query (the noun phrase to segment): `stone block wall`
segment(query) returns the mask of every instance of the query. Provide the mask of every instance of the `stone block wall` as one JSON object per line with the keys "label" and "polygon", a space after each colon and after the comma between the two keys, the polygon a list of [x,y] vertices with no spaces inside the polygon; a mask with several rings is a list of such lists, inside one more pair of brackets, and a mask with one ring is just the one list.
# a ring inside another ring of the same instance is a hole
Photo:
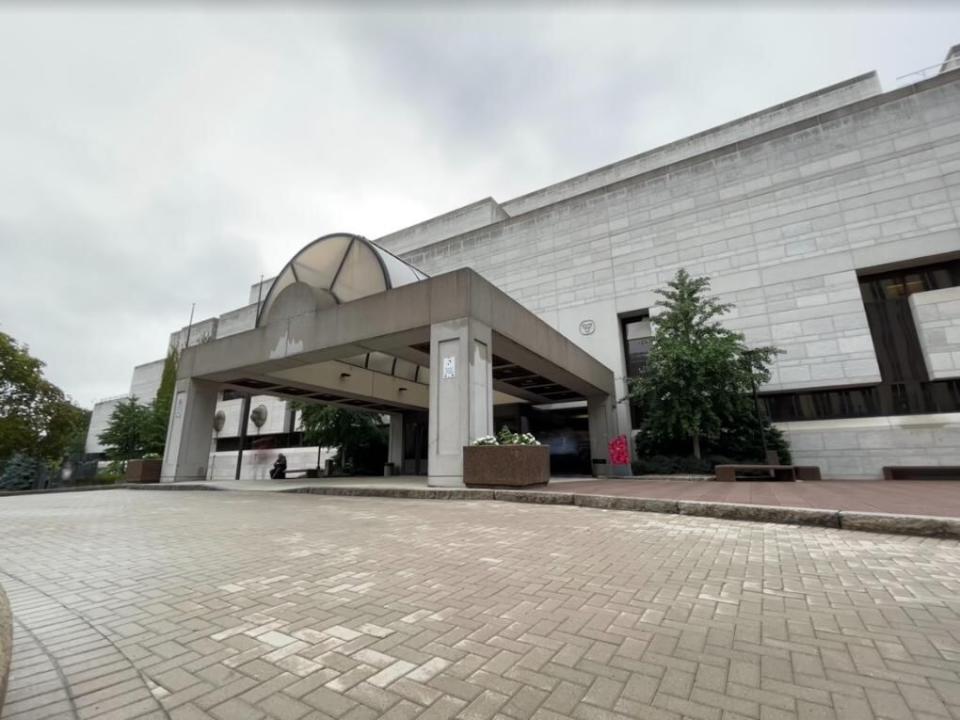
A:
{"label": "stone block wall", "polygon": [[935,415],[881,417],[784,423],[777,424],[790,442],[794,462],[798,464],[820,465],[824,479],[841,479],[880,478],[883,466],[936,465],[960,465],[960,413],[944,413]]}
{"label": "stone block wall", "polygon": [[910,305],[930,379],[937,380],[960,378],[960,286],[936,290],[910,295]]}
{"label": "stone block wall", "polygon": [[137,397],[140,404],[149,404],[156,396],[161,382],[165,358],[137,366],[134,369],[130,389],[130,394]]}
{"label": "stone block wall", "polygon": [[[241,480],[270,480],[269,472],[281,451],[286,456],[288,469],[316,468],[319,454],[321,469],[327,458],[332,457],[334,453],[326,450],[322,451],[316,446],[304,446],[306,447],[263,450],[245,450],[241,467]],[[208,468],[208,480],[231,480],[235,478],[237,451],[211,452]]]}
{"label": "stone block wall", "polygon": [[127,399],[126,395],[97,402],[94,406],[92,411],[86,439],[84,451],[89,454],[98,454],[104,452],[104,448],[99,439],[99,435],[105,431],[110,418],[117,405],[122,401]]}
{"label": "stone block wall", "polygon": [[[739,306],[728,324],[744,332],[750,344],[777,343],[788,352],[777,360],[768,391],[879,382],[880,377],[857,279],[856,271],[959,251],[960,225],[956,210],[960,193],[960,72],[953,72],[889,93],[869,98],[800,122],[406,253],[403,258],[432,275],[468,265],[555,326],[563,310],[604,304],[618,314],[649,308],[655,301],[654,293],[681,267],[712,277],[716,293]],[[613,369],[620,376],[624,371],[621,359]]]}
{"label": "stone block wall", "polygon": [[486,226],[509,217],[500,205],[490,197],[428,220],[411,227],[400,230],[377,239],[377,244],[395,254],[399,254],[448,237]]}
{"label": "stone block wall", "polygon": [[791,100],[682,139],[672,143],[552,185],[503,203],[503,208],[509,216],[515,216],[633,176],[707,152],[845,105],[879,93],[881,89],[876,73],[871,72]]}

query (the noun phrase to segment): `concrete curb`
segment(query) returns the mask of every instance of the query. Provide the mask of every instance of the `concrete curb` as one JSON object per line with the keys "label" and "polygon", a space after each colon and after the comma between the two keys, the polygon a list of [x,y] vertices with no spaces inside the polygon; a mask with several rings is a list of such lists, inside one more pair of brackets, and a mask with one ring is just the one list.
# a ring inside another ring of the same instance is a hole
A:
{"label": "concrete curb", "polygon": [[[480,489],[466,488],[401,488],[308,486],[269,491],[288,494],[295,493],[332,496],[438,500],[489,500],[554,505],[569,505],[587,508],[685,515],[743,521],[794,525],[939,538],[960,539],[960,518],[905,515],[809,508],[694,501],[584,494],[530,490]],[[233,489],[197,483],[164,483],[158,484],[115,486],[138,490],[173,490],[238,491]]]}
{"label": "concrete curb", "polygon": [[60,487],[40,489],[22,490],[0,490],[0,497],[30,495],[94,491],[103,490],[124,489],[130,486],[121,482],[120,484],[105,484],[99,485],[77,486]]}
{"label": "concrete curb", "polygon": [[407,498],[413,499],[491,500],[556,505],[571,505],[587,508],[685,515],[743,521],[795,525],[943,538],[960,539],[960,518],[948,518],[859,512],[809,508],[709,502],[535,491],[426,488],[422,489],[394,488],[303,487],[276,491],[284,493],[301,493],[334,496]]}
{"label": "concrete curb", "polygon": [[684,515],[763,522],[836,528],[840,527],[839,511],[792,507],[751,505],[714,502],[677,501],[678,513]]}
{"label": "concrete curb", "polygon": [[906,515],[898,515],[849,511],[839,512],[840,529],[899,534],[945,538],[960,539],[960,518]]}
{"label": "concrete curb", "polygon": [[2,714],[9,672],[12,659],[13,641],[13,636],[12,632],[13,624],[12,614],[8,600],[2,586],[0,586],[0,714]]}
{"label": "concrete curb", "polygon": [[386,488],[364,487],[302,487],[298,488],[281,489],[276,492],[283,493],[296,493],[356,497],[377,497],[419,499],[471,500],[493,500],[497,491],[462,488]]}
{"label": "concrete curb", "polygon": [[190,490],[205,491],[224,491],[225,489],[217,486],[197,483],[149,483],[145,484],[135,483],[131,483],[123,486],[125,489],[136,490],[145,490],[186,491]]}

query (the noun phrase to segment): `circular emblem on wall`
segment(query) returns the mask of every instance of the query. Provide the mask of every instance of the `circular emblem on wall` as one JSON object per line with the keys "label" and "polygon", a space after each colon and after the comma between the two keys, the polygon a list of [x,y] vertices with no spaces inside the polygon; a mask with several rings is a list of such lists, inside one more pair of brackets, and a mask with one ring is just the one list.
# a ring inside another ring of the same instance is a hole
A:
{"label": "circular emblem on wall", "polygon": [[594,333],[596,328],[596,325],[594,321],[590,319],[580,321],[579,327],[579,331],[581,335],[590,335]]}

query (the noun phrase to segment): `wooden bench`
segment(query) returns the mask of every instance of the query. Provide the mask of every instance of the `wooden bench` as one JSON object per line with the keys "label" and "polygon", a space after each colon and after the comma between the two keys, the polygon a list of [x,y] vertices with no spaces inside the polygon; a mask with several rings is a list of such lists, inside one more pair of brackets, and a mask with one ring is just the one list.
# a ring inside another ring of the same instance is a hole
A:
{"label": "wooden bench", "polygon": [[885,480],[960,480],[960,466],[883,466],[883,476]]}
{"label": "wooden bench", "polygon": [[796,477],[797,481],[822,481],[820,466],[807,466],[795,465]]}
{"label": "wooden bench", "polygon": [[314,478],[319,477],[318,468],[314,467],[304,468],[286,469],[284,479],[289,479],[292,473],[302,474],[306,478]]}
{"label": "wooden bench", "polygon": [[[733,482],[739,479],[750,480],[764,480],[787,481],[791,482],[797,480],[796,466],[790,465],[756,464],[738,464],[736,465],[716,465],[715,470],[716,480],[722,482]],[[753,476],[740,478],[736,477],[738,472],[766,472],[766,477]]]}

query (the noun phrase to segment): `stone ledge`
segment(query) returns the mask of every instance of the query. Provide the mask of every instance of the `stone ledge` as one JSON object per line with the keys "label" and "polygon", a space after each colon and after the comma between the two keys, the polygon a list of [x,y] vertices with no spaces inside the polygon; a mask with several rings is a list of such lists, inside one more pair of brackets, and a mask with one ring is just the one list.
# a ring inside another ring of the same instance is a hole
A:
{"label": "stone ledge", "polygon": [[296,493],[354,497],[377,497],[419,499],[475,500],[493,500],[495,491],[463,488],[389,488],[363,487],[325,487],[315,486],[280,489],[275,492],[284,493]]}
{"label": "stone ledge", "polygon": [[198,483],[151,483],[147,484],[133,483],[125,485],[125,489],[136,490],[154,490],[175,491],[173,490],[186,491],[194,490],[201,491],[221,491],[225,489],[216,486]]}
{"label": "stone ledge", "polygon": [[109,484],[74,486],[69,486],[49,488],[24,490],[0,490],[0,497],[13,496],[78,492],[119,489],[124,489],[129,486],[123,482],[116,484]]}
{"label": "stone ledge", "polygon": [[903,515],[848,511],[840,511],[839,516],[840,529],[901,534],[960,539],[960,519],[952,518],[925,516]]}
{"label": "stone ledge", "polygon": [[713,502],[677,501],[679,514],[695,516],[774,523],[808,525],[833,528],[840,528],[839,511],[804,508],[738,504]]}
{"label": "stone ledge", "polygon": [[502,501],[560,505],[574,505],[574,493],[549,492],[545,491],[501,490],[494,490],[494,499]]}
{"label": "stone ledge", "polygon": [[0,714],[2,714],[8,677],[12,658],[13,635],[12,631],[13,623],[12,615],[8,600],[2,587],[0,587]]}
{"label": "stone ledge", "polygon": [[573,504],[582,507],[601,509],[663,513],[678,514],[678,501],[673,500],[599,495],[574,495]]}
{"label": "stone ledge", "polygon": [[[916,516],[808,508],[693,501],[537,491],[454,488],[399,488],[310,486],[278,489],[264,492],[293,493],[349,497],[377,497],[405,499],[470,500],[492,500],[553,505],[572,505],[585,508],[675,514],[741,521],[811,526],[827,528],[945,538],[960,538],[960,518]],[[215,490],[232,491],[232,489],[196,483],[128,485],[127,490]]]}

